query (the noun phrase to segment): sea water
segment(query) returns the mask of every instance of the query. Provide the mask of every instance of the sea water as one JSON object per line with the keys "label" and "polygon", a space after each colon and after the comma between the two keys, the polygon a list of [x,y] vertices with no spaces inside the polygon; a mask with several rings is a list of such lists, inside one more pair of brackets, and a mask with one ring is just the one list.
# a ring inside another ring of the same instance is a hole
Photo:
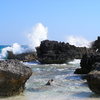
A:
{"label": "sea water", "polygon": [[[91,91],[88,87],[86,81],[81,78],[81,75],[74,74],[75,69],[79,67],[80,65],[80,60],[75,60],[71,62],[70,62],[67,64],[43,64],[43,65],[36,63],[23,63],[28,66],[32,69],[33,73],[32,75],[26,83],[25,86],[26,87],[24,92],[19,95],[14,96],[5,98],[0,98],[0,100],[100,100],[100,96],[97,95],[92,92]],[[51,86],[46,86],[45,84],[51,79],[55,80],[51,83]]]}

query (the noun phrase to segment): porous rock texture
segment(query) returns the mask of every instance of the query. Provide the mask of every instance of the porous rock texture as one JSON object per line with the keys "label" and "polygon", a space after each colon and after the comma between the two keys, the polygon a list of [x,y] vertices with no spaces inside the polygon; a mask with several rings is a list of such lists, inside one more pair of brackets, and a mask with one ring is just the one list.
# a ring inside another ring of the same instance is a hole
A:
{"label": "porous rock texture", "polygon": [[23,92],[24,88],[25,88],[25,84],[26,82],[32,74],[32,70],[28,67],[21,63],[20,61],[16,60],[1,60],[0,63],[0,96],[9,96],[18,94],[22,92]]}

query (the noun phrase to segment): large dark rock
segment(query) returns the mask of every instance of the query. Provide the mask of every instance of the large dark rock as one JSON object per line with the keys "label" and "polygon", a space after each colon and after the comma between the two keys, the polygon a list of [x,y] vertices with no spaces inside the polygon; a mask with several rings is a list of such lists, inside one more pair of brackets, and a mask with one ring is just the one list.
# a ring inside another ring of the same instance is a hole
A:
{"label": "large dark rock", "polygon": [[53,41],[45,40],[41,42],[40,46],[35,49],[37,49],[37,53],[38,59],[41,63],[46,64],[50,64],[57,63],[57,64],[61,63],[65,63],[67,61],[74,59],[78,59],[82,58],[82,55],[90,51],[85,47],[76,47],[73,45],[71,45],[68,43]]}
{"label": "large dark rock", "polygon": [[94,69],[96,69],[91,65],[93,65],[97,62],[100,62],[100,53],[94,53],[96,52],[92,53],[91,53],[83,55],[83,56],[80,63],[81,68],[75,69],[77,70],[73,73],[78,74],[87,74]]}
{"label": "large dark rock", "polygon": [[95,50],[96,52],[100,52],[100,36],[98,36],[97,40],[95,40],[92,44],[91,48]]}
{"label": "large dark rock", "polygon": [[90,72],[87,76],[87,82],[89,87],[94,93],[99,94],[100,94],[100,63],[95,63],[95,64],[91,66],[96,69],[94,69],[94,70]]}
{"label": "large dark rock", "polygon": [[76,70],[74,73],[79,74],[88,74],[92,69],[92,65],[96,63],[96,62],[100,62],[100,39],[99,35],[96,41],[95,39],[94,43],[93,41],[90,49],[92,50],[92,53],[89,52],[89,53],[84,54],[81,60],[80,66],[82,67],[77,69]]}
{"label": "large dark rock", "polygon": [[19,94],[21,91],[22,93],[25,87],[25,82],[28,80],[32,73],[31,69],[26,66],[18,61],[19,60],[3,60],[5,61],[0,61],[0,96],[9,96]]}
{"label": "large dark rock", "polygon": [[21,61],[28,62],[36,61],[37,60],[37,56],[35,52],[27,52],[20,54],[13,54],[13,52],[9,51],[8,52],[7,59],[16,59]]}

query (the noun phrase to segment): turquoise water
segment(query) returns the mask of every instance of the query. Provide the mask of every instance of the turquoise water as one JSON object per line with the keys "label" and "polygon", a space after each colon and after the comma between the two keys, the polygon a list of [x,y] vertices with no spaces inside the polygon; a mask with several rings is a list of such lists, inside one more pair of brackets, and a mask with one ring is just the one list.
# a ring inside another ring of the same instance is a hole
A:
{"label": "turquoise water", "polygon": [[0,45],[0,52],[1,54],[1,50],[6,47],[11,46],[9,45]]}
{"label": "turquoise water", "polygon": [[[7,51],[13,51],[14,54],[19,54],[28,50],[29,50],[27,45],[21,45],[21,46],[15,43],[16,44],[11,45],[13,46],[9,45],[0,45],[0,59],[6,59],[7,55]],[[4,49],[3,50],[3,48],[4,48]]]}

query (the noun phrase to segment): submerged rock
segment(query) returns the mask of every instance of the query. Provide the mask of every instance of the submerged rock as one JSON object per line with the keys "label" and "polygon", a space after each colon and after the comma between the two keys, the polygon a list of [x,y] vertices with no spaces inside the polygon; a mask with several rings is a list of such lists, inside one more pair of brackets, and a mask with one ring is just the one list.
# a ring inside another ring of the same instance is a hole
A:
{"label": "submerged rock", "polygon": [[2,60],[4,61],[0,61],[0,96],[9,96],[19,94],[21,91],[22,93],[25,87],[25,83],[29,78],[32,74],[32,73],[31,69],[26,66],[18,61],[19,60]]}
{"label": "submerged rock", "polygon": [[21,61],[28,62],[36,61],[37,59],[36,53],[34,52],[28,52],[20,54],[13,54],[13,52],[9,51],[8,50],[8,54],[7,59],[16,59]]}
{"label": "submerged rock", "polygon": [[75,47],[74,45],[70,45],[69,43],[60,42],[56,41],[54,41],[45,40],[41,42],[40,46],[35,49],[37,49],[37,53],[38,59],[42,64],[55,64],[55,63],[57,64],[66,63],[66,61],[69,61],[74,59],[78,59],[82,58],[82,55],[88,52],[90,52],[88,51],[90,50],[85,47]]}

